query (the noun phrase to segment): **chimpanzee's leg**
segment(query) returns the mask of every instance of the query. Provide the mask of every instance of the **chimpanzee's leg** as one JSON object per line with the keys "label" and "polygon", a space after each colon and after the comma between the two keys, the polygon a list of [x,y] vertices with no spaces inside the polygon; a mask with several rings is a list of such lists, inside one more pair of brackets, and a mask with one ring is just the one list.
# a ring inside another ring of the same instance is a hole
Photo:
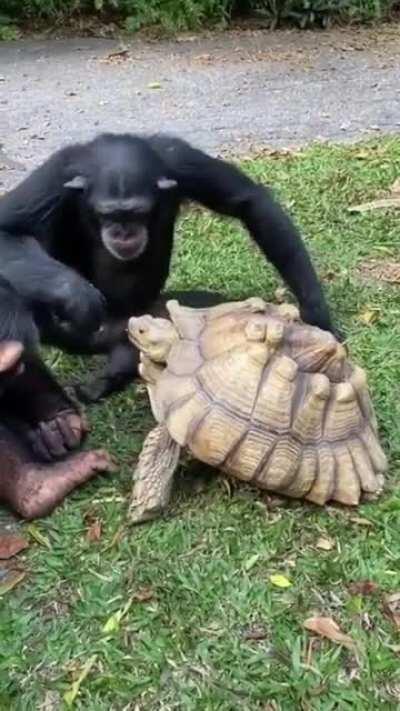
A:
{"label": "chimpanzee's leg", "polygon": [[43,460],[48,461],[65,456],[68,452],[81,444],[88,430],[87,423],[74,404],[54,378],[38,355],[30,353],[23,357],[24,369],[22,373],[5,384],[1,399],[1,408],[8,416],[13,417],[18,422],[21,436],[26,438],[35,454]]}
{"label": "chimpanzee's leg", "polygon": [[99,472],[113,471],[114,466],[107,452],[100,450],[83,452],[72,455],[62,462],[44,465],[36,461],[27,446],[11,428],[0,424],[0,501],[8,506],[25,519],[31,519],[48,515],[74,489],[87,481]]}

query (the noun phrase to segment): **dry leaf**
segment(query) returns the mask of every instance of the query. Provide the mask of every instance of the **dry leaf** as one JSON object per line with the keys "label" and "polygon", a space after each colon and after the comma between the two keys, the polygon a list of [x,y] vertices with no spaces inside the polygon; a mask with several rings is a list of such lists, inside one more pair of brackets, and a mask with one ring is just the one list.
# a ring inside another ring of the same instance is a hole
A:
{"label": "dry leaf", "polygon": [[348,208],[348,212],[358,213],[362,213],[367,212],[372,210],[389,209],[400,209],[400,195],[399,197],[385,198],[365,203],[359,205],[355,205]]}
{"label": "dry leaf", "polygon": [[252,640],[256,641],[265,640],[268,636],[268,631],[263,625],[259,624],[254,624],[244,630],[242,636],[244,640]]}
{"label": "dry leaf", "polygon": [[145,602],[150,600],[154,598],[155,597],[155,593],[154,592],[151,588],[145,587],[140,589],[137,592],[132,595],[132,599],[135,601],[140,602]]}
{"label": "dry leaf", "polygon": [[350,649],[354,648],[355,644],[354,640],[349,636],[343,633],[337,624],[332,618],[326,617],[312,617],[304,621],[303,626],[308,630],[323,637],[327,638],[335,643],[340,644]]}
{"label": "dry leaf", "polygon": [[351,522],[363,526],[374,527],[374,523],[369,520],[368,519],[356,516],[349,517]]}
{"label": "dry leaf", "polygon": [[260,559],[261,555],[260,553],[255,554],[245,561],[243,567],[245,571],[247,571],[251,570],[258,561]]}
{"label": "dry leaf", "polygon": [[331,539],[326,537],[321,537],[317,540],[316,544],[316,548],[323,550],[328,551],[332,550],[335,546],[335,542]]}
{"label": "dry leaf", "polygon": [[366,581],[355,581],[348,586],[349,593],[353,595],[357,595],[366,596],[374,594],[379,590],[379,585],[372,581],[364,580]]}
{"label": "dry leaf", "polygon": [[128,601],[124,607],[120,609],[109,618],[104,625],[102,631],[107,634],[113,633],[119,629],[121,621],[125,617],[129,610],[135,597],[132,596]]}
{"label": "dry leaf", "polygon": [[94,665],[97,657],[94,655],[87,661],[83,667],[81,672],[77,680],[73,682],[69,691],[64,694],[64,700],[67,706],[71,707],[79,693],[80,687],[82,683],[88,675],[90,671]]}
{"label": "dry leaf", "polygon": [[385,613],[390,617],[395,626],[397,631],[400,631],[400,592],[387,595],[385,595],[383,599],[383,604]]}
{"label": "dry leaf", "polygon": [[359,313],[358,318],[359,321],[364,324],[369,326],[377,320],[379,316],[379,309],[377,309],[369,308]]}
{"label": "dry leaf", "polygon": [[119,62],[119,61],[128,59],[129,55],[129,50],[127,49],[122,49],[124,50],[117,51],[110,53],[104,58],[100,60],[102,63],[113,62]]}
{"label": "dry leaf", "polygon": [[91,542],[96,542],[100,540],[102,532],[102,524],[100,520],[96,519],[91,523],[91,524],[88,529],[87,534],[87,540]]}
{"label": "dry leaf", "polygon": [[281,574],[273,574],[275,575],[271,575],[269,579],[272,584],[277,587],[282,588],[287,588],[292,586],[292,584],[289,579],[285,576]]}
{"label": "dry leaf", "polygon": [[387,197],[352,206],[347,209],[351,212],[363,213],[371,210],[388,209],[400,209],[400,178],[397,178],[387,193]]}
{"label": "dry leaf", "polygon": [[39,530],[36,525],[32,524],[30,524],[27,528],[27,530],[30,536],[38,543],[46,547],[50,550],[51,550],[51,545],[47,537],[44,536]]}
{"label": "dry leaf", "polygon": [[28,542],[23,538],[18,535],[8,535],[0,536],[0,559],[5,560],[10,559],[29,546]]}
{"label": "dry leaf", "polygon": [[390,189],[390,194],[394,197],[400,197],[400,178],[397,178],[392,185]]}
{"label": "dry leaf", "polygon": [[0,597],[10,591],[24,579],[26,575],[25,571],[19,570],[8,570],[2,568],[1,571],[2,574],[0,580]]}
{"label": "dry leaf", "polygon": [[367,612],[363,612],[361,615],[360,620],[361,625],[362,629],[363,629],[368,632],[373,630],[376,626],[375,623],[371,617]]}

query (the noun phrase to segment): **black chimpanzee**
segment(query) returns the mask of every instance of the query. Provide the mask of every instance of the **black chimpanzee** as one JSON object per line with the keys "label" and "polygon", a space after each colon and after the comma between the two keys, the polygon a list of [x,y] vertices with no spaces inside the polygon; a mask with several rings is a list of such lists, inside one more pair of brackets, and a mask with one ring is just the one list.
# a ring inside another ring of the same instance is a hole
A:
{"label": "black chimpanzee", "polygon": [[[69,146],[54,154],[18,186],[0,200],[0,271],[32,305],[43,341],[52,343],[72,352],[110,354],[105,374],[78,391],[82,400],[93,401],[122,387],[136,375],[136,365],[126,335],[127,317],[150,309],[165,284],[169,271],[175,223],[181,204],[186,200],[194,200],[219,213],[240,219],[263,252],[276,268],[298,299],[303,319],[324,329],[332,330],[330,317],[317,276],[297,230],[266,187],[257,184],[231,164],[211,157],[180,139],[163,135],[150,136],[104,134],[87,143]],[[99,321],[100,303],[95,287],[106,298],[107,318],[102,328],[95,333]],[[77,272],[87,280],[85,287]]]}
{"label": "black chimpanzee", "polygon": [[[102,450],[83,452],[71,455],[70,451],[80,444],[86,433],[86,424],[72,403],[55,381],[36,355],[37,333],[31,314],[25,303],[6,280],[0,277],[0,502],[5,503],[23,517],[29,519],[45,515],[54,509],[72,489],[83,483],[100,471],[108,471],[113,468],[109,456]],[[62,457],[64,461],[50,464],[52,459]]]}

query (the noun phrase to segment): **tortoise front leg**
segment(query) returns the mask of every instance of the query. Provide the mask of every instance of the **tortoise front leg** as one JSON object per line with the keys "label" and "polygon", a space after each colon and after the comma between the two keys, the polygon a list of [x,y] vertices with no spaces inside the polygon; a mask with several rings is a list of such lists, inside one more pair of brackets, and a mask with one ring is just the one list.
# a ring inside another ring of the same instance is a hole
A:
{"label": "tortoise front leg", "polygon": [[165,425],[159,423],[147,436],[144,442],[133,477],[134,483],[128,511],[128,520],[132,525],[148,521],[161,515],[169,503],[174,474],[179,460],[180,446],[171,438]]}

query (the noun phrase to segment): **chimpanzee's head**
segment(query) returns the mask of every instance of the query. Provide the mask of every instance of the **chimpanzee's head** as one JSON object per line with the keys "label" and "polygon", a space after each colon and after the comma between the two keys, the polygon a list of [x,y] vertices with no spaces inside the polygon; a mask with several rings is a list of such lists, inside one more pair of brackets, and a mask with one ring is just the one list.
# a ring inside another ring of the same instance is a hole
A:
{"label": "chimpanzee's head", "polygon": [[129,135],[102,134],[89,145],[87,156],[81,160],[81,169],[65,184],[66,188],[82,191],[85,209],[90,217],[95,220],[103,244],[110,254],[119,260],[128,261],[138,258],[145,250],[149,240],[151,222],[159,206],[162,194],[175,188],[176,181],[166,176],[163,163],[145,139]]}

